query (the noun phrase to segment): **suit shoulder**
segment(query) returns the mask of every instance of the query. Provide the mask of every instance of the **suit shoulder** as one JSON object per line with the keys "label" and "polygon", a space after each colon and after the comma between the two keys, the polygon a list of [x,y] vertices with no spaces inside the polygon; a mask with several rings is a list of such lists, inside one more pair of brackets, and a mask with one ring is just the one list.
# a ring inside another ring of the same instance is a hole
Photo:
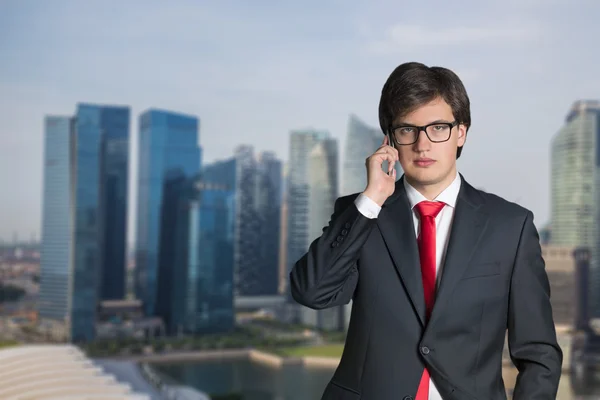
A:
{"label": "suit shoulder", "polygon": [[353,194],[342,196],[337,198],[335,204],[337,209],[338,208],[344,208],[353,203],[355,199],[359,196],[360,193],[353,193]]}
{"label": "suit shoulder", "polygon": [[477,189],[485,201],[492,213],[496,213],[500,214],[504,216],[525,218],[529,214],[533,215],[533,212],[527,208],[520,205],[515,202],[510,201],[498,195],[481,190]]}

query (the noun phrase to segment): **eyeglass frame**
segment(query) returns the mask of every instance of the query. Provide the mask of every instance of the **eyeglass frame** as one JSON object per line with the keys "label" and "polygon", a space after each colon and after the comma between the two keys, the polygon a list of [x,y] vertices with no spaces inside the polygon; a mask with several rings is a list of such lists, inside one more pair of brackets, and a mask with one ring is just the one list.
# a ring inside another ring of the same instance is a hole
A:
{"label": "eyeglass frame", "polygon": [[[418,142],[421,131],[424,131],[429,141],[433,143],[441,143],[445,142],[449,140],[451,136],[452,129],[461,124],[456,120],[452,122],[435,122],[428,124],[424,126],[417,126],[408,124],[392,127],[388,130],[388,134],[390,137],[396,144],[401,146],[412,145]],[[435,125],[446,125],[449,127],[450,131],[447,139],[439,141],[435,141],[430,138],[427,132],[427,128]],[[400,128],[417,128],[417,133],[414,142],[410,143],[399,143],[396,138],[394,132],[396,130]]]}

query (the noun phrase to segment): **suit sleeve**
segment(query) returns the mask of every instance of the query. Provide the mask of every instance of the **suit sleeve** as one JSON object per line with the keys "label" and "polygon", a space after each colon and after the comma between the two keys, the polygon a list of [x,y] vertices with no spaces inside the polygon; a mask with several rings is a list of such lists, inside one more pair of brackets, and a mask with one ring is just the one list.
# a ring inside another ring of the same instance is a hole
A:
{"label": "suit sleeve", "polygon": [[375,223],[376,219],[369,219],[359,212],[356,206],[347,196],[337,200],[334,207],[334,212],[328,225],[324,228],[321,236],[312,242],[307,253],[295,263],[290,274],[290,284],[292,297],[299,303],[313,309],[324,309],[349,303],[353,296],[358,280],[359,271],[357,264],[361,248],[365,243]]}
{"label": "suit sleeve", "polygon": [[557,341],[550,300],[550,287],[541,250],[538,233],[533,223],[533,214],[528,211],[522,230],[512,275],[509,302],[508,329],[508,342],[511,358],[519,372],[517,378],[513,394],[513,400],[530,400],[555,399],[557,393],[562,367],[563,355]]}

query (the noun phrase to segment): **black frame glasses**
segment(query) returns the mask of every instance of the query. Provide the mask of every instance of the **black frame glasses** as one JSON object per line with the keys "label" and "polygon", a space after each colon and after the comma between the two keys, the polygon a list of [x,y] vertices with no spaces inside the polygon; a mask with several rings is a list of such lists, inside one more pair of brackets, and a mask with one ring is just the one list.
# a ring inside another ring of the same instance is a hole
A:
{"label": "black frame glasses", "polygon": [[[405,124],[390,128],[389,132],[391,137],[396,144],[401,145],[411,145],[417,142],[419,138],[421,131],[425,132],[426,135],[429,140],[434,143],[441,143],[449,140],[451,136],[452,129],[460,123],[457,120],[452,122],[436,122],[423,126],[417,126]],[[441,140],[433,140],[427,130],[431,126],[448,126],[448,135],[445,139]],[[397,138],[397,134],[399,130],[405,128],[413,128],[418,130],[414,136],[414,140],[409,143],[401,143]]]}

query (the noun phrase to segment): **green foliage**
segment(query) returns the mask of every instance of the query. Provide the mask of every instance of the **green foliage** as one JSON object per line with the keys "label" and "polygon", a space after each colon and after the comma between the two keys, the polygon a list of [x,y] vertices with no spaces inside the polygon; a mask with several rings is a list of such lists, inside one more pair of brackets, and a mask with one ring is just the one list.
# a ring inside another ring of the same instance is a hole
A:
{"label": "green foliage", "polygon": [[145,346],[150,346],[154,353],[170,352],[181,352],[228,349],[261,348],[271,350],[280,347],[293,347],[306,343],[303,339],[290,338],[282,339],[264,335],[261,329],[253,328],[238,328],[233,331],[225,334],[210,334],[181,337],[170,337],[148,340],[142,340],[131,338],[126,338],[106,340],[99,340],[81,345],[82,349],[91,357],[106,357],[120,355],[141,354]]}
{"label": "green foliage", "polygon": [[11,340],[0,340],[0,349],[4,348],[9,347],[15,346],[19,344],[17,341]]}

